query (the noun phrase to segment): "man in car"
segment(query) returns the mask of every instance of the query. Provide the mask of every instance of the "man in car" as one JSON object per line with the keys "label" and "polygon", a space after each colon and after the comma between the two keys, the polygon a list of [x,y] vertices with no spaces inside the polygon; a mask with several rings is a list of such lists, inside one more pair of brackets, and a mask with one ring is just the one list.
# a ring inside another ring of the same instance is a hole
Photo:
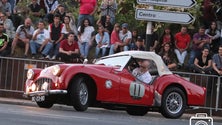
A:
{"label": "man in car", "polygon": [[139,63],[140,67],[134,69],[132,73],[135,77],[145,83],[149,84],[151,82],[152,78],[152,77],[149,72],[150,62],[149,60],[141,60]]}

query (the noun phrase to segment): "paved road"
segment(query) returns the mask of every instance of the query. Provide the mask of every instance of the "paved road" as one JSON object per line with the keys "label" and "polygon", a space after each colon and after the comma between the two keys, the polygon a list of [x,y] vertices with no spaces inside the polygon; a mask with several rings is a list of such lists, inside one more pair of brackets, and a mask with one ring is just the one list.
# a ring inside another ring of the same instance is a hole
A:
{"label": "paved road", "polygon": [[[57,105],[50,109],[45,109],[35,106],[15,105],[7,104],[0,104],[0,125],[72,125],[127,125],[189,125],[189,118],[188,116],[184,116],[180,119],[167,119],[163,117],[158,113],[149,113],[145,116],[131,116],[129,115],[124,111],[108,110],[100,108],[90,108],[85,112],[79,112],[75,111],[72,107]],[[222,123],[218,122],[214,122],[214,125],[222,125]]]}

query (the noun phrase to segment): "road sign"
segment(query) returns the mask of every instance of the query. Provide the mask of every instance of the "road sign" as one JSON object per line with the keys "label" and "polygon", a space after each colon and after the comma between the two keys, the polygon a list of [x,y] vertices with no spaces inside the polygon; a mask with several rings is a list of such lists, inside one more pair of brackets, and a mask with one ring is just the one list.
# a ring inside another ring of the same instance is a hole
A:
{"label": "road sign", "polygon": [[194,0],[137,0],[137,3],[142,4],[148,4],[162,6],[171,6],[178,7],[189,8],[193,7],[196,3],[196,1]]}
{"label": "road sign", "polygon": [[136,18],[138,20],[145,20],[150,21],[163,22],[172,23],[183,24],[187,24],[191,23],[195,19],[190,13],[182,12],[163,11],[157,10],[138,9],[136,9],[135,19]]}

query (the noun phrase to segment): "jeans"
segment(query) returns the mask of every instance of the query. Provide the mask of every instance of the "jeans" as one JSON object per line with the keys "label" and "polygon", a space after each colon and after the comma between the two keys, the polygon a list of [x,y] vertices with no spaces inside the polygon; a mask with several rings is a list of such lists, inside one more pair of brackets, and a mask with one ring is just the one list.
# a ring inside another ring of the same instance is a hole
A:
{"label": "jeans", "polygon": [[201,51],[199,50],[191,50],[190,55],[189,61],[188,62],[188,66],[190,66],[191,68],[191,66],[194,62],[195,58],[201,54]]}
{"label": "jeans", "polygon": [[52,45],[51,54],[50,52],[50,57],[55,56],[57,57],[59,53],[60,41],[59,43],[53,44]]}
{"label": "jeans", "polygon": [[[41,46],[42,45],[35,42],[36,41],[31,40],[30,43],[30,47],[32,55],[33,54],[37,54],[37,48],[38,50]],[[51,43],[47,43],[41,53],[44,55],[48,55],[50,51],[53,46],[53,44]]]}
{"label": "jeans", "polygon": [[88,56],[90,46],[88,42],[86,42],[82,43],[78,42],[80,50],[81,55],[83,58],[87,58]]}
{"label": "jeans", "polygon": [[96,46],[95,58],[97,59],[99,54],[100,50],[102,50],[102,56],[105,56],[107,48],[106,47],[100,48]]}
{"label": "jeans", "polygon": [[82,21],[87,18],[89,19],[91,25],[92,24],[93,26],[94,22],[94,17],[92,15],[84,14],[79,14],[78,18],[78,22],[77,27],[81,26]]}
{"label": "jeans", "polygon": [[174,51],[176,55],[179,62],[179,63],[184,64],[184,61],[186,57],[187,53],[187,51],[185,51],[181,53],[180,52],[178,49],[175,49]]}
{"label": "jeans", "polygon": [[115,44],[112,44],[110,47],[109,55],[110,55],[114,54],[114,50]]}

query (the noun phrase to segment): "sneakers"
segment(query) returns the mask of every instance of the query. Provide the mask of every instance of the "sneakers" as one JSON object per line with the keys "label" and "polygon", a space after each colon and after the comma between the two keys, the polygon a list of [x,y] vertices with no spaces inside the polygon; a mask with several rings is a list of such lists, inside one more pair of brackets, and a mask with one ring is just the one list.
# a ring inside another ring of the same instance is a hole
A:
{"label": "sneakers", "polygon": [[44,58],[49,59],[50,59],[52,58],[48,55]]}
{"label": "sneakers", "polygon": [[83,64],[87,64],[88,63],[88,59],[86,57],[83,62]]}
{"label": "sneakers", "polygon": [[41,59],[45,59],[45,57],[46,56],[42,55],[38,58]]}
{"label": "sneakers", "polygon": [[50,59],[52,60],[56,60],[56,56],[55,55]]}

